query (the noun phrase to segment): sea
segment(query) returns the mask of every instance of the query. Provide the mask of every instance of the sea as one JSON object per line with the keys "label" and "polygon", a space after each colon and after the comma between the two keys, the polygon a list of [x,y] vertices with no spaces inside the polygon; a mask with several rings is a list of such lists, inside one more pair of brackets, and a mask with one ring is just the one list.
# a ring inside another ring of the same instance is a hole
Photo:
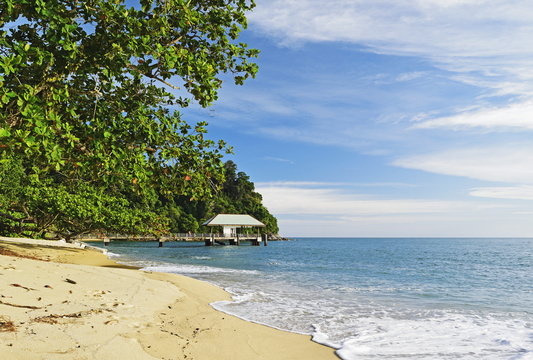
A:
{"label": "sea", "polygon": [[533,360],[533,238],[296,238],[289,241],[270,241],[267,246],[221,246],[205,247],[203,243],[170,242],[158,249],[158,242],[138,242],[112,241],[108,249],[116,261],[141,267],[145,270],[181,274],[211,283],[227,290],[234,300],[212,303],[213,308],[250,321],[293,332],[312,335],[314,341],[334,348],[339,358],[347,360],[366,359],[492,359]]}

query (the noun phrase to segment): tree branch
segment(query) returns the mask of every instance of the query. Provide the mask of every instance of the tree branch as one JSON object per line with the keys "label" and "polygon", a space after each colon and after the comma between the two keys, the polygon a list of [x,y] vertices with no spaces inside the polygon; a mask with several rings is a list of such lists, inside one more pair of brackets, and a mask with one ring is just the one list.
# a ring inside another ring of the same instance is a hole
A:
{"label": "tree branch", "polygon": [[9,214],[1,212],[0,211],[0,216],[1,216],[10,220],[21,223],[26,222],[33,222],[34,220],[34,219],[30,217],[22,218],[18,218]]}
{"label": "tree branch", "polygon": [[179,37],[167,44],[167,46],[171,46],[175,44],[180,41],[183,37],[184,36],[179,36]]}
{"label": "tree branch", "polygon": [[141,71],[139,68],[132,64],[128,64],[127,66],[128,68],[138,72],[139,73],[147,77],[158,81],[170,87],[175,90],[180,90],[180,87],[175,86],[160,78],[151,74],[147,74]]}

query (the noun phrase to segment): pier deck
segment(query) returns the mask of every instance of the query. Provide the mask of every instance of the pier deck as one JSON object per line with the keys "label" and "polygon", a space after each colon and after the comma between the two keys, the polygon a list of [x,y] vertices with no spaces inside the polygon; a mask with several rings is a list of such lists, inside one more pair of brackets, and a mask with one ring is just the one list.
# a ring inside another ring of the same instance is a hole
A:
{"label": "pier deck", "polygon": [[204,242],[206,246],[221,245],[240,245],[241,242],[251,242],[252,245],[260,245],[261,241],[266,246],[269,239],[274,240],[284,240],[278,236],[274,236],[265,234],[239,234],[235,236],[228,236],[224,234],[196,233],[179,233],[158,237],[154,235],[134,235],[109,233],[107,234],[85,234],[76,237],[76,240],[87,241],[102,241],[106,244],[114,240],[141,241],[158,241],[161,248],[165,242]]}

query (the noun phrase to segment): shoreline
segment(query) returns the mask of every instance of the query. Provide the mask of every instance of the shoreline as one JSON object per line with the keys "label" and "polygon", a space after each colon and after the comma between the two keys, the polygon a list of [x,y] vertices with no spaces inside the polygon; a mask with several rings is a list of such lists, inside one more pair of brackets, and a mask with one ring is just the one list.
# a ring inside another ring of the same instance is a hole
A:
{"label": "shoreline", "polygon": [[231,299],[230,294],[212,284],[180,275],[154,272],[132,271],[139,268],[122,265],[111,260],[101,251],[87,247],[53,247],[27,242],[8,242],[0,239],[0,352],[12,359],[72,359],[76,358],[99,359],[118,354],[133,359],[275,359],[338,359],[333,348],[313,342],[310,336],[288,332],[245,320],[214,309],[209,303]]}

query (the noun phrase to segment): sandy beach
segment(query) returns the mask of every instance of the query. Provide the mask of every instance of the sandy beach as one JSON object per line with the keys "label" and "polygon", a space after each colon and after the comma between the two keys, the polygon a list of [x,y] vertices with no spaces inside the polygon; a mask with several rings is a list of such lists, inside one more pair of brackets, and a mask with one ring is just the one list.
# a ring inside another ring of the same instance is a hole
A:
{"label": "sandy beach", "polygon": [[229,294],[213,285],[179,275],[144,272],[115,263],[100,252],[89,248],[50,246],[30,241],[12,242],[0,241],[0,353],[3,359],[202,359],[337,359],[333,349],[312,342],[309,336],[290,333],[245,321],[215,310],[208,303],[230,299]]}

